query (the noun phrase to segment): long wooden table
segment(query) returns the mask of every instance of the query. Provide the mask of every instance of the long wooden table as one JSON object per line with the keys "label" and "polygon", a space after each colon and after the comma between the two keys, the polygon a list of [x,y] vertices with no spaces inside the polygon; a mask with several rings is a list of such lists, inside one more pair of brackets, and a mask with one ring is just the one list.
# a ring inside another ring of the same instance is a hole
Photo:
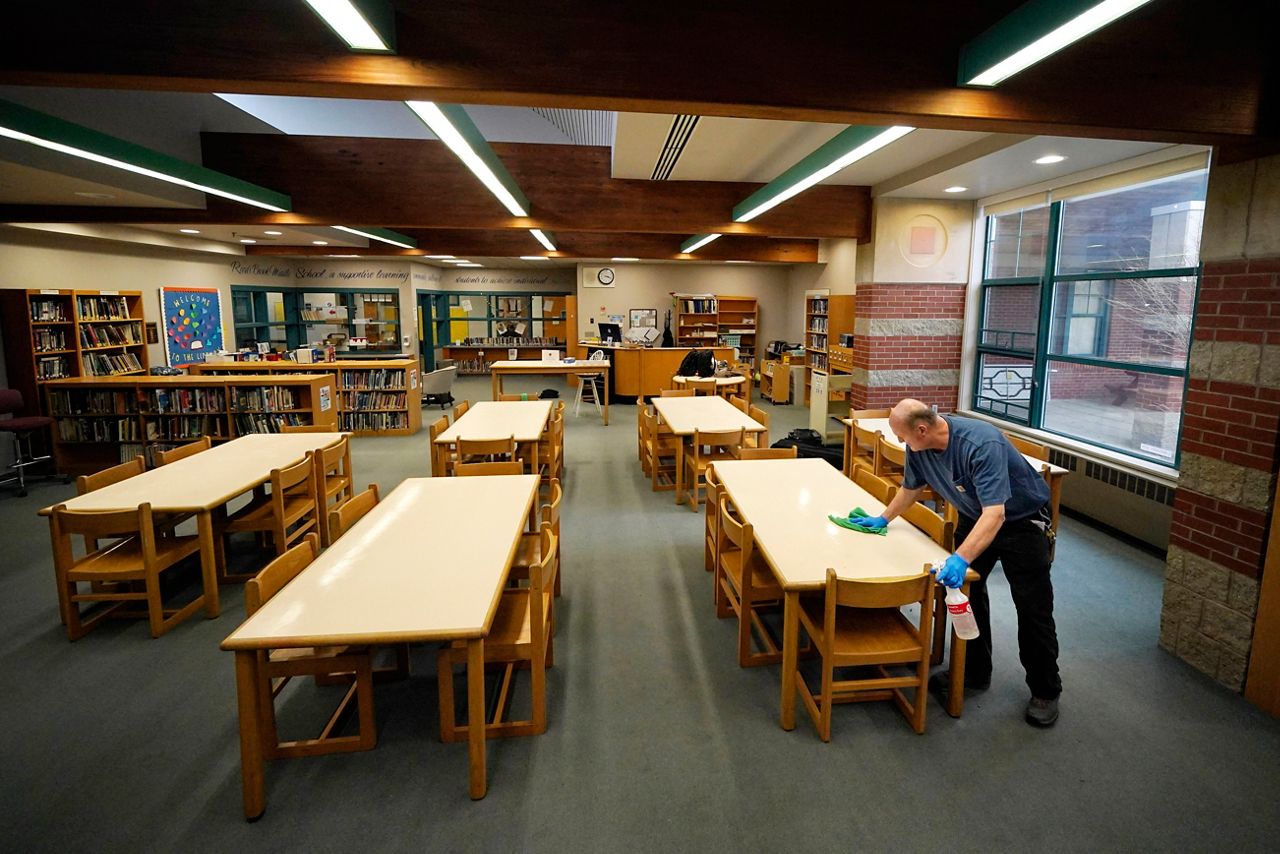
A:
{"label": "long wooden table", "polygon": [[503,391],[502,377],[512,375],[573,375],[598,374],[603,376],[603,423],[607,426],[609,422],[610,375],[608,362],[576,360],[571,363],[560,361],[524,360],[502,360],[491,363],[490,367],[493,399],[497,402]]}
{"label": "long wooden table", "polygon": [[[272,469],[286,467],[301,460],[308,451],[318,450],[340,440],[345,433],[254,434],[241,437],[208,450],[61,503],[71,510],[111,511],[132,509],[149,502],[154,512],[195,514],[199,537],[206,617],[215,618],[219,612],[218,577],[225,572],[225,557],[220,537],[216,536],[214,515],[231,500],[267,482]],[[53,505],[39,511],[41,515],[51,516]]]}
{"label": "long wooden table", "polygon": [[546,429],[553,404],[551,400],[532,400],[528,401],[481,401],[470,407],[466,413],[436,438],[435,445],[451,446],[460,439],[473,440],[495,440],[513,437],[518,444],[531,448],[528,458],[533,461],[533,467],[536,472],[540,440]]}
{"label": "long wooden table", "polygon": [[[768,429],[719,396],[704,396],[699,397],[657,397],[653,399],[655,410],[665,423],[678,438],[676,453],[675,503],[680,504],[684,499],[684,468],[685,445],[697,430],[715,431],[743,429],[747,432],[761,434]],[[690,508],[697,512],[697,505],[690,496]]]}
{"label": "long wooden table", "polygon": [[[737,391],[737,387],[743,385],[746,381],[746,377],[739,375],[725,377],[714,377],[716,390],[716,394],[723,396],[729,393]],[[684,387],[689,380],[694,378],[678,375],[674,375],[671,379],[673,385],[680,387]]]}
{"label": "long wooden table", "polygon": [[[822,459],[717,461],[714,466],[728,496],[754,530],[754,541],[784,590],[784,624],[780,724],[786,731],[795,728],[796,674],[799,637],[800,593],[824,589],[827,567],[834,568],[839,578],[852,580],[902,577],[917,574],[927,565],[944,562],[949,552],[901,518],[890,525],[885,537],[849,531],[829,522],[828,514],[844,515],[857,506],[874,514],[883,510],[883,505]],[[952,635],[948,712],[954,716],[962,714],[965,642]]]}
{"label": "long wooden table", "polygon": [[[1071,471],[1067,469],[1023,453],[1024,459],[1045,479],[1050,490],[1050,503],[1052,518],[1052,528],[1056,532],[1058,527],[1062,480]],[[881,433],[886,441],[901,449],[905,447],[890,428],[888,418],[856,419],[862,429]],[[853,419],[842,419],[846,432],[846,452],[851,448]]]}
{"label": "long wooden table", "polygon": [[261,698],[257,687],[263,650],[334,645],[376,645],[461,640],[467,641],[469,788],[472,799],[483,798],[487,790],[485,751],[484,641],[489,632],[519,539],[537,490],[538,478],[532,474],[467,478],[410,478],[400,485],[220,645],[235,654],[245,817],[255,819],[265,811]]}

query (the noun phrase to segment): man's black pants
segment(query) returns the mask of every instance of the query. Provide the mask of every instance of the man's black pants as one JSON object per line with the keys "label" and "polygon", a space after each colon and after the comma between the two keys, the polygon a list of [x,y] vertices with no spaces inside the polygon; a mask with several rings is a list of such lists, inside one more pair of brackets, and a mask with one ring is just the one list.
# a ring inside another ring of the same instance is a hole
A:
{"label": "man's black pants", "polygon": [[[1053,614],[1053,591],[1050,573],[1050,551],[1047,535],[1036,523],[1036,516],[1027,519],[1004,523],[991,544],[970,566],[982,577],[980,581],[972,583],[969,596],[981,636],[967,645],[966,682],[982,684],[990,680],[992,668],[992,643],[989,600],[986,580],[999,560],[1010,587],[1017,614],[1019,654],[1032,695],[1042,699],[1056,699],[1062,691],[1057,659],[1059,651]],[[960,545],[972,530],[976,522],[960,515],[955,544]]]}

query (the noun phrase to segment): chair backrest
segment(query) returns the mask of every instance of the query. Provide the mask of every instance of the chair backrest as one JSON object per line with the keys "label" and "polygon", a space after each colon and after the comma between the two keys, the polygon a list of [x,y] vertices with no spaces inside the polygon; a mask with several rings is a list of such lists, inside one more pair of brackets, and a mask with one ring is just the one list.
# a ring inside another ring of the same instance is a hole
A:
{"label": "chair backrest", "polygon": [[780,448],[754,448],[745,446],[738,449],[738,459],[745,460],[795,459],[798,455],[796,447]]}
{"label": "chair backrest", "polygon": [[322,447],[318,452],[316,461],[321,476],[339,472],[349,476],[351,472],[351,462],[349,437],[344,435],[341,439],[327,446]]}
{"label": "chair backrest", "polygon": [[269,563],[253,578],[246,583],[244,595],[246,616],[251,616],[307,567],[313,562],[319,550],[319,539],[315,533],[308,533],[303,540]]}
{"label": "chair backrest", "polygon": [[519,461],[504,461],[496,462],[457,463],[454,468],[456,476],[518,475],[525,473],[523,463]]}
{"label": "chair backrest", "polygon": [[457,369],[456,365],[438,369],[422,376],[421,393],[425,395],[440,395],[451,391],[456,374]]}
{"label": "chair backrest", "polygon": [[692,390],[695,395],[715,395],[717,392],[717,383],[715,377],[703,378],[697,378],[691,377],[686,380],[685,384],[686,388]]}
{"label": "chair backrest", "polygon": [[21,412],[24,407],[24,401],[20,391],[12,388],[0,388],[0,415],[17,413]]}
{"label": "chair backrest", "polygon": [[491,458],[501,456],[514,458],[517,446],[514,436],[510,436],[502,439],[470,439],[460,438],[457,443],[458,459],[463,461],[472,456],[483,456]]}
{"label": "chair backrest", "polygon": [[286,467],[272,470],[271,475],[272,490],[283,499],[284,495],[292,490],[297,492],[297,487],[309,484],[314,487],[313,475],[315,451],[308,451],[302,461]]}
{"label": "chair backrest", "polygon": [[597,349],[591,353],[587,361],[594,362],[602,362],[608,360],[603,349]]}
{"label": "chair backrest", "polygon": [[554,589],[555,580],[559,570],[557,555],[558,538],[547,522],[540,525],[540,559],[529,567],[529,582],[530,592],[529,599],[531,640],[536,645],[544,643],[546,627],[545,592]]}
{"label": "chair backrest", "polygon": [[200,439],[169,450],[160,450],[154,454],[156,466],[166,465],[210,449],[213,442],[210,437],[205,436]]}
{"label": "chair backrest", "polygon": [[665,397],[691,397],[695,396],[695,391],[691,388],[683,388],[679,389],[662,389],[660,396]]}
{"label": "chair backrest", "polygon": [[751,406],[748,411],[749,417],[761,424],[766,428],[771,427],[770,415],[758,406]]}
{"label": "chair backrest", "polygon": [[955,523],[918,502],[913,502],[902,514],[902,518],[924,532],[940,546],[948,551],[954,551],[954,539]]}
{"label": "chair backrest", "polygon": [[1049,450],[1048,446],[1030,441],[1007,432],[1003,434],[1017,450],[1021,453],[1035,458],[1042,461],[1048,462],[1049,458]]}
{"label": "chair backrest", "polygon": [[749,557],[752,550],[754,541],[753,528],[751,524],[737,518],[731,502],[726,494],[722,493],[719,497],[720,531],[725,537],[725,541],[743,552],[744,561]]}
{"label": "chair backrest", "polygon": [[432,475],[437,477],[447,476],[449,460],[451,452],[447,447],[436,444],[435,440],[449,427],[449,421],[446,416],[442,416],[429,426],[430,459],[432,468]]}
{"label": "chair backrest", "polygon": [[729,399],[730,403],[745,414],[748,414],[749,410],[749,404],[745,397],[743,397],[736,395],[732,395]]}
{"label": "chair backrest", "polygon": [[77,494],[82,495],[140,474],[146,469],[143,455],[138,455],[129,461],[103,470],[93,474],[80,476],[76,478]]}
{"label": "chair backrest", "polygon": [[887,408],[883,409],[871,409],[851,410],[848,417],[855,420],[861,419],[889,418],[891,410]]}
{"label": "chair backrest", "polygon": [[308,425],[293,425],[285,424],[280,427],[280,432],[287,434],[317,433],[324,432],[332,432],[329,428],[319,425],[310,424]]}
{"label": "chair backrest", "polygon": [[368,488],[335,509],[329,511],[328,520],[331,542],[336,540],[379,503],[379,489],[377,483],[372,483]]}
{"label": "chair backrest", "polygon": [[100,539],[108,539],[112,542],[102,550],[107,551],[120,546],[122,537],[136,534],[139,538],[144,567],[149,570],[155,561],[155,536],[150,502],[133,509],[114,511],[74,511],[61,504],[52,509],[50,529],[55,570],[60,573],[71,568],[75,562],[71,541],[72,535],[82,535],[87,545],[86,551],[90,553],[97,551],[93,544]]}
{"label": "chair backrest", "polygon": [[886,506],[891,502],[897,491],[896,485],[875,475],[872,470],[862,465],[855,465],[852,472],[852,479],[855,484],[873,496],[878,501]]}
{"label": "chair backrest", "polygon": [[542,505],[541,512],[541,522],[551,524],[553,532],[559,535],[560,525],[560,515],[563,496],[563,491],[558,478],[551,478],[551,493],[549,502]]}
{"label": "chair backrest", "polygon": [[452,411],[452,417],[455,424],[469,409],[470,404],[468,400],[464,400],[455,406]]}
{"label": "chair backrest", "polygon": [[874,455],[877,443],[882,434],[878,431],[871,430],[862,426],[857,419],[853,419],[853,430],[855,442],[859,449],[869,454]]}
{"label": "chair backrest", "polygon": [[905,467],[905,450],[888,441],[877,432],[877,441],[875,458],[876,474],[880,475],[895,467],[899,470]]}
{"label": "chair backrest", "polygon": [[742,448],[746,431],[742,428],[733,429],[716,431],[706,431],[695,429],[693,439],[693,455],[695,459],[700,458],[702,454],[702,448],[707,447],[711,448],[713,453],[717,449],[726,450]]}
{"label": "chair backrest", "polygon": [[836,606],[859,608],[893,608],[919,603],[921,619],[918,624],[918,636],[927,637],[928,627],[931,622],[933,602],[931,576],[927,571],[906,578],[886,580],[851,580],[839,579],[833,568],[828,568],[826,580],[826,603],[829,618],[826,625],[834,626],[834,611]]}

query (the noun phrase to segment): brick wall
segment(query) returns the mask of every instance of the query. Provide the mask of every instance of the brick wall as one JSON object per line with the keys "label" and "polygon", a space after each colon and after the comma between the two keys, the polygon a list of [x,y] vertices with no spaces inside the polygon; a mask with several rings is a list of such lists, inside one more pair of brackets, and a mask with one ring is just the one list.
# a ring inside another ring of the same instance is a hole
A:
{"label": "brick wall", "polygon": [[849,395],[852,408],[876,408],[892,405],[904,397],[915,397],[951,412],[957,405],[965,292],[964,284],[902,284],[876,283],[858,285],[857,318],[853,343],[854,381]]}

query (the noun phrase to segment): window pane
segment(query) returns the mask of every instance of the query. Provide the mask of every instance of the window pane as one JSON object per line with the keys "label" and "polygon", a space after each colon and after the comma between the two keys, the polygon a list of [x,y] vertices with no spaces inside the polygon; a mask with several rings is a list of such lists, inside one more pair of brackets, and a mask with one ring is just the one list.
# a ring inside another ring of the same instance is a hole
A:
{"label": "window pane", "polygon": [[1207,174],[1205,170],[1167,178],[1104,194],[1063,203],[1057,274],[1074,274],[1098,271],[1123,271],[1191,267],[1198,263]]}
{"label": "window pane", "polygon": [[233,311],[234,323],[249,323],[254,321],[251,292],[233,292]]}
{"label": "window pane", "polygon": [[1049,207],[1041,207],[989,218],[989,233],[986,257],[987,261],[985,278],[992,279],[1043,275],[1049,216]]}
{"label": "window pane", "polygon": [[1035,346],[1039,315],[1040,289],[1038,285],[1005,285],[985,287],[985,306],[983,316],[983,328],[980,335],[980,344],[1000,348],[1033,351]]}
{"label": "window pane", "polygon": [[[1055,284],[1053,323],[1048,351],[1055,355],[1085,355],[1131,363],[1183,368],[1187,364],[1195,294],[1195,277],[1178,277],[1123,279]],[[1096,344],[1087,338],[1095,335]],[[1075,310],[1068,314],[1067,306]],[[1093,310],[1081,311],[1082,306]],[[1081,299],[1085,292],[1091,296]]]}
{"label": "window pane", "polygon": [[265,295],[265,300],[267,311],[267,320],[274,322],[282,322],[286,321],[283,296],[283,292],[267,292]]}
{"label": "window pane", "polygon": [[978,390],[975,408],[998,416],[1025,423],[1029,422],[1032,388],[1033,366],[1031,358],[1023,358],[981,354],[979,358]]}
{"label": "window pane", "polygon": [[1171,377],[1049,360],[1043,425],[1046,429],[1122,450],[1166,464],[1172,464],[1176,452],[1184,383],[1182,376]]}

